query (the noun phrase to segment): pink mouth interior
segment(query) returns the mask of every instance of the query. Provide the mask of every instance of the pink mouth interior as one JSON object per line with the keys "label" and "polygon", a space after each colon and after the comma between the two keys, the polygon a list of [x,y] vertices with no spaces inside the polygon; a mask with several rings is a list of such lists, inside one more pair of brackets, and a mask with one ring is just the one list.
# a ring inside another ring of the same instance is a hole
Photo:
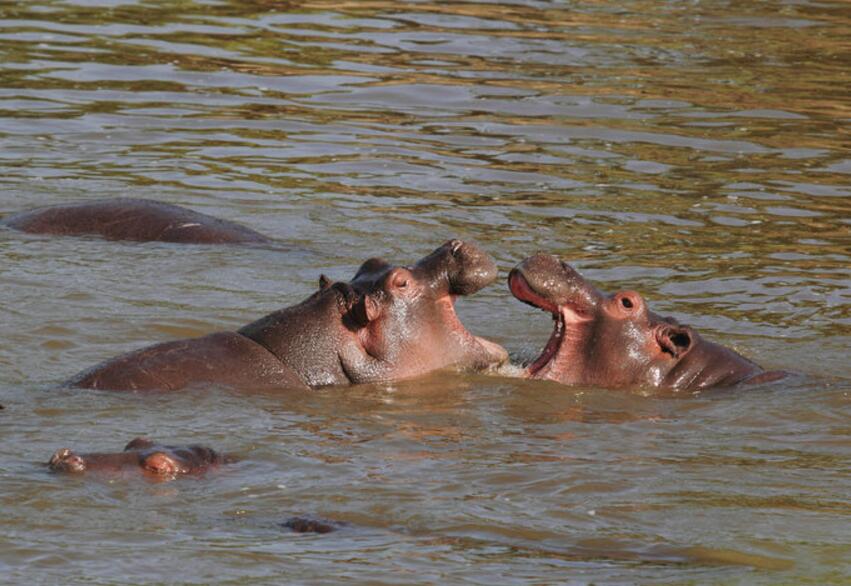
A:
{"label": "pink mouth interior", "polygon": [[554,329],[540,356],[527,367],[530,375],[534,376],[553,360],[562,344],[565,332],[565,319],[563,313],[558,306],[533,291],[524,277],[519,273],[513,273],[509,282],[509,287],[513,295],[518,299],[535,307],[552,314],[555,324]]}
{"label": "pink mouth interior", "polygon": [[438,300],[438,304],[444,315],[444,322],[448,328],[461,334],[464,339],[471,340],[477,339],[463,324],[457,314],[455,306],[458,296],[454,294],[449,294]]}
{"label": "pink mouth interior", "polygon": [[518,272],[513,272],[510,279],[509,286],[512,293],[516,298],[533,306],[549,312],[553,314],[559,313],[558,306],[533,291],[524,276]]}

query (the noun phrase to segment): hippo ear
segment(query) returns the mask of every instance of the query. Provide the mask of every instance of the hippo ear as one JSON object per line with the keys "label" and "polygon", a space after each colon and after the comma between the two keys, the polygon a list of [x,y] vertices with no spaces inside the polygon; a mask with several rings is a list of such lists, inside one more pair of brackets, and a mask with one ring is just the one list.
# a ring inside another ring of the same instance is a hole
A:
{"label": "hippo ear", "polygon": [[332,282],[331,281],[326,275],[322,274],[321,273],[319,280],[319,287],[320,291],[326,289],[331,286]]}
{"label": "hippo ear", "polygon": [[146,449],[152,447],[155,443],[149,439],[141,437],[137,437],[132,440],[125,446],[124,451],[128,451]]}
{"label": "hippo ear", "polygon": [[352,306],[350,314],[359,327],[364,327],[374,320],[379,316],[381,308],[379,302],[375,300],[372,295],[365,294]]}
{"label": "hippo ear", "polygon": [[691,348],[693,340],[693,334],[689,327],[678,326],[664,326],[659,328],[656,334],[656,338],[663,352],[669,353],[672,357],[677,358],[681,357]]}

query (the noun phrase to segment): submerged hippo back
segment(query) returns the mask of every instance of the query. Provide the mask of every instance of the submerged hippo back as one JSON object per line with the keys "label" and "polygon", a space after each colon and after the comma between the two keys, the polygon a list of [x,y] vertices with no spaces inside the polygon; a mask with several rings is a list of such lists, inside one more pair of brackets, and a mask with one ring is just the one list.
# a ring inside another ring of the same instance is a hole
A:
{"label": "submerged hippo back", "polygon": [[111,240],[148,241],[206,244],[235,243],[268,243],[271,239],[244,226],[171,204],[142,199],[110,199],[91,202],[48,207],[15,214],[4,219],[2,224],[29,233],[77,236],[84,235],[95,235]]}

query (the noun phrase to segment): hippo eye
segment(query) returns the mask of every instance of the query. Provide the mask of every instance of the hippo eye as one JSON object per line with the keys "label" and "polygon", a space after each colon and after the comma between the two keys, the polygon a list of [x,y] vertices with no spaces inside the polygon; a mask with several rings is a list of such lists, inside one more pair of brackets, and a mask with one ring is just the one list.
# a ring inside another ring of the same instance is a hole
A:
{"label": "hippo eye", "polygon": [[395,276],[392,282],[393,287],[397,289],[401,289],[403,290],[407,288],[409,284],[408,278],[400,274]]}
{"label": "hippo eye", "polygon": [[624,308],[628,309],[632,309],[634,307],[633,303],[630,299],[626,297],[622,297],[621,300],[621,304]]}
{"label": "hippo eye", "polygon": [[409,285],[414,285],[411,280],[412,276],[408,268],[398,267],[391,272],[385,285],[390,290],[405,291],[409,289]]}

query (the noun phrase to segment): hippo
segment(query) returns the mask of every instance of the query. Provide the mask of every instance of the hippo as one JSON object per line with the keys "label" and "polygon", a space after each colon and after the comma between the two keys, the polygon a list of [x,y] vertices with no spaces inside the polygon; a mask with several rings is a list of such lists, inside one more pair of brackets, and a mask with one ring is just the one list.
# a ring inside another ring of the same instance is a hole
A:
{"label": "hippo", "polygon": [[598,290],[569,265],[553,255],[538,254],[524,260],[509,273],[508,281],[510,290],[517,299],[552,314],[555,322],[554,330],[541,355],[524,370],[528,378],[550,380],[568,385],[653,388],[677,391],[697,391],[711,387],[730,386],[745,382],[766,382],[783,377],[785,373],[764,371],[761,367],[730,349],[704,339],[692,328],[669,317],[662,317],[650,311],[641,296],[633,291],[619,291],[609,296]]}
{"label": "hippo", "polygon": [[66,382],[66,386],[116,390],[175,390],[198,384],[216,384],[247,388],[303,388],[393,381],[415,377],[437,369],[483,370],[507,361],[508,354],[501,346],[471,334],[461,323],[453,306],[457,296],[470,295],[494,281],[497,269],[492,258],[473,244],[452,239],[410,267],[394,266],[377,257],[365,261],[350,282],[333,282],[321,276],[319,290],[302,302],[270,314],[234,332],[218,332],[202,337],[162,343],[125,354],[81,373]]}
{"label": "hippo", "polygon": [[181,447],[160,445],[147,438],[135,438],[128,443],[122,452],[112,453],[93,453],[77,454],[67,448],[60,449],[54,453],[47,465],[51,471],[71,473],[95,472],[119,472],[127,470],[138,470],[161,477],[171,478],[188,474],[198,475],[211,468],[231,460],[207,447],[196,445]]}
{"label": "hippo", "polygon": [[146,199],[124,198],[109,199],[40,208],[14,214],[3,219],[0,224],[29,233],[76,236],[85,235],[95,235],[110,240],[121,240],[147,242],[156,241],[176,243],[207,244],[267,244],[273,242],[270,238],[244,226],[171,204]]}
{"label": "hippo", "polygon": [[296,516],[298,517],[292,517],[281,523],[281,526],[295,533],[311,533],[324,534],[333,532],[348,526],[348,523],[313,517]]}

